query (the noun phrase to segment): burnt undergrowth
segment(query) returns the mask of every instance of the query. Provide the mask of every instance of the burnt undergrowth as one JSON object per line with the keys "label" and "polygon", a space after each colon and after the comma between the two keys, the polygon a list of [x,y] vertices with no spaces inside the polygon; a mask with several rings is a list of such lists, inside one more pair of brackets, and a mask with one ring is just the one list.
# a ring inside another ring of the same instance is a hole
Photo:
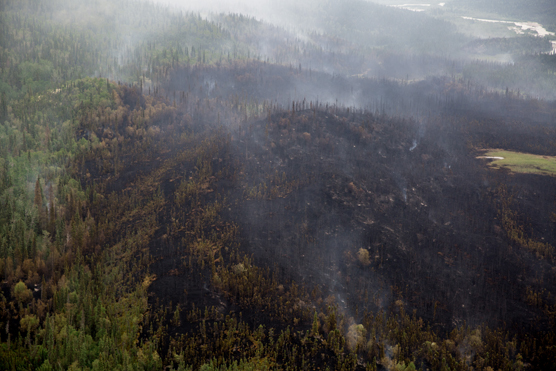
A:
{"label": "burnt undergrowth", "polygon": [[[555,198],[553,178],[493,171],[477,156],[482,148],[503,141],[509,151],[529,148],[515,145],[521,132],[480,108],[473,118],[466,117],[467,108],[449,116],[442,107],[455,101],[415,98],[430,107],[429,114],[414,118],[308,100],[289,102],[253,101],[247,88],[242,96],[226,96],[220,83],[209,95],[193,83],[189,92],[156,91],[154,96],[141,95],[136,88],[119,87],[123,116],[105,115],[105,123],[89,128],[104,142],[76,167],[85,185],[94,184],[98,193],[126,195],[135,206],[147,203],[151,194],[159,198],[154,216],[157,227],[148,242],[148,280],[150,309],[145,318],[142,339],[155,339],[167,365],[177,365],[187,358],[196,367],[212,360],[219,364],[232,360],[253,359],[293,368],[308,364],[332,368],[387,367],[412,363],[437,369],[445,361],[455,368],[515,365],[535,346],[536,353],[528,355],[530,363],[546,362],[551,341],[544,332],[554,326],[552,295],[546,290],[554,284],[553,263],[554,225],[550,215]],[[121,231],[135,228],[133,217],[117,223]],[[282,354],[274,336],[290,339],[280,345],[289,350]],[[528,125],[532,136],[539,136],[539,125]],[[484,357],[499,348],[497,359]],[[540,342],[535,345],[529,340],[532,333]],[[414,88],[395,87],[405,94]],[[493,332],[488,328],[503,328],[506,332]],[[549,153],[549,140],[541,143]],[[237,72],[244,77],[242,65]]]}

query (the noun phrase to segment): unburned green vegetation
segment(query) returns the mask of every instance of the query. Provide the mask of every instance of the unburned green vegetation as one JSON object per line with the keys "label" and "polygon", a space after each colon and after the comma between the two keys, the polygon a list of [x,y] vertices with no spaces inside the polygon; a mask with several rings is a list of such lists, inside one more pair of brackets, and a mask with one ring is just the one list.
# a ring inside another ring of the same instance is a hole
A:
{"label": "unburned green vegetation", "polygon": [[525,153],[501,150],[487,150],[484,154],[478,157],[488,161],[488,166],[495,169],[506,169],[516,173],[526,173],[543,175],[556,176],[556,157],[537,155]]}

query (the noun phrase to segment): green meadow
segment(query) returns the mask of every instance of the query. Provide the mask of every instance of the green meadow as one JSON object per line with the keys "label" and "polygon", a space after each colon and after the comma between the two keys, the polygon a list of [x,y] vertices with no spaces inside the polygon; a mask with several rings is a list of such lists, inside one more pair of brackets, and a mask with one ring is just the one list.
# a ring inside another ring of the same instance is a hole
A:
{"label": "green meadow", "polygon": [[490,162],[489,166],[496,169],[505,168],[516,173],[531,173],[545,175],[556,176],[556,157],[535,155],[531,154],[501,150],[488,150],[479,158],[499,157],[504,159],[494,159]]}

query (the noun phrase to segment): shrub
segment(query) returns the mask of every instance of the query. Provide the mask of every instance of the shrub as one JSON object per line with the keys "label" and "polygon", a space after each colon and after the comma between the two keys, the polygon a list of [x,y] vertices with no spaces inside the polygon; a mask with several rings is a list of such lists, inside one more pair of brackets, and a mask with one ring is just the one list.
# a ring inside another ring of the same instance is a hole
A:
{"label": "shrub", "polygon": [[357,255],[358,255],[358,259],[360,263],[366,266],[370,264],[370,258],[369,251],[363,248],[360,248]]}
{"label": "shrub", "polygon": [[32,295],[31,290],[28,289],[24,282],[20,281],[14,286],[14,296],[18,302],[22,303],[26,303],[28,301],[32,298]]}

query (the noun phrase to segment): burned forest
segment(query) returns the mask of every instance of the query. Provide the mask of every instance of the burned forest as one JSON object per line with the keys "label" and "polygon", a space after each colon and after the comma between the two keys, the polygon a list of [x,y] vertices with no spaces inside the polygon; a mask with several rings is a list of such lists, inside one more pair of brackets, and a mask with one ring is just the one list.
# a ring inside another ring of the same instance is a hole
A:
{"label": "burned forest", "polygon": [[404,4],[394,1],[256,2],[197,2],[120,0],[7,0],[0,7],[0,370],[486,370],[556,370],[556,27],[546,3],[512,0],[508,6],[460,0],[437,4]]}

